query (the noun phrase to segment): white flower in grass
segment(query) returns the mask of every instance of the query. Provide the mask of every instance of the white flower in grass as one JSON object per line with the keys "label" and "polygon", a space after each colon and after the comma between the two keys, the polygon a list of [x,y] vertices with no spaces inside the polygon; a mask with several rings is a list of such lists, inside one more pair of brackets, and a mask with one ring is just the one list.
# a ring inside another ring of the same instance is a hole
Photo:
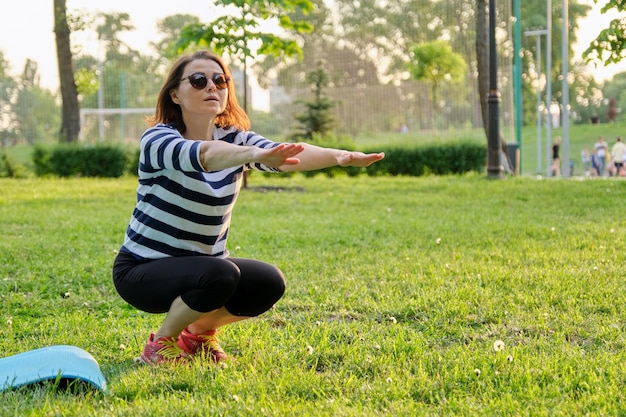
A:
{"label": "white flower in grass", "polygon": [[474,373],[476,377],[480,377],[481,373],[481,370],[479,368],[475,368],[474,371]]}
{"label": "white flower in grass", "polygon": [[308,354],[311,355],[314,353],[314,348],[312,346],[308,345],[307,345],[306,349],[307,349]]}
{"label": "white flower in grass", "polygon": [[515,360],[514,359],[512,355],[508,355],[507,357],[507,361],[511,363]]}
{"label": "white flower in grass", "polygon": [[437,238],[435,242],[436,242],[437,245],[441,244],[442,240],[441,238]]}
{"label": "white flower in grass", "polygon": [[556,231],[556,227],[551,227],[551,232],[555,232]]}
{"label": "white flower in grass", "polygon": [[235,394],[233,394],[232,397],[233,401],[238,402],[239,402],[239,397]]}
{"label": "white flower in grass", "polygon": [[615,229],[613,228],[611,228],[610,231],[611,234],[615,233]]}
{"label": "white flower in grass", "polygon": [[320,327],[322,323],[320,321],[316,321],[315,324],[315,325],[319,327],[319,325]]}
{"label": "white flower in grass", "polygon": [[241,246],[237,246],[236,245],[235,250],[239,251],[237,250],[241,250]]}
{"label": "white flower in grass", "polygon": [[392,383],[393,381],[391,377],[388,377],[386,380],[387,383]]}
{"label": "white flower in grass", "polygon": [[12,326],[13,322],[12,321],[12,316],[9,316],[9,317],[6,322],[8,326]]}
{"label": "white flower in grass", "polygon": [[394,317],[392,316],[388,319],[394,324],[398,323],[397,322],[397,319]]}
{"label": "white flower in grass", "polygon": [[122,351],[126,349],[126,345],[124,344],[120,344],[118,348],[121,352]]}
{"label": "white flower in grass", "polygon": [[373,346],[375,348],[373,349],[380,350],[381,350],[381,346],[377,344]]}
{"label": "white flower in grass", "polygon": [[494,343],[493,347],[496,352],[502,351],[505,347],[505,345],[503,341],[501,340],[496,340]]}

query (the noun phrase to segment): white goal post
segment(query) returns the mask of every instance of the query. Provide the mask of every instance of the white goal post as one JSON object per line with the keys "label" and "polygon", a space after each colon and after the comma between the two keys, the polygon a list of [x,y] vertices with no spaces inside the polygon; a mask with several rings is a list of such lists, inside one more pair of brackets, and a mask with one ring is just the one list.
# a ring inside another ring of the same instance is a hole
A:
{"label": "white goal post", "polygon": [[[90,131],[89,127],[93,128],[95,121],[86,122],[90,116],[97,116],[98,141],[101,142],[105,140],[105,131],[108,125],[106,118],[106,116],[110,116],[119,117],[119,132],[120,141],[124,141],[125,137],[124,130],[125,130],[124,121],[124,115],[139,115],[148,116],[154,114],[155,110],[154,108],[82,108],[80,112],[81,138],[84,140],[85,130]],[[146,125],[142,125],[140,130],[145,130]]]}

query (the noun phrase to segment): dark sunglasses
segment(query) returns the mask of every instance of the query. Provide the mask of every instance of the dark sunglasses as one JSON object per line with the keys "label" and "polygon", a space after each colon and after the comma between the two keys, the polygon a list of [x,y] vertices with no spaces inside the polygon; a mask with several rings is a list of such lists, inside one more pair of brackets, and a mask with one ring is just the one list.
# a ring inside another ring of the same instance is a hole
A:
{"label": "dark sunglasses", "polygon": [[[200,72],[196,72],[182,79],[181,78],[181,82],[187,79],[190,83],[193,88],[200,90],[205,89],[208,83],[209,77],[208,79],[207,74]],[[228,82],[230,81],[230,77],[226,76],[225,74],[219,73],[213,73],[211,80],[215,87],[220,90],[228,88]]]}

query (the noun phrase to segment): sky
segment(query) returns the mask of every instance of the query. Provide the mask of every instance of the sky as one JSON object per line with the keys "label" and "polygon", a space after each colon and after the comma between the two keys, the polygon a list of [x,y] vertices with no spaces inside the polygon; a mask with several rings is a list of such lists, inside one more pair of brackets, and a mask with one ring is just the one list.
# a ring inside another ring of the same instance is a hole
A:
{"label": "sky", "polygon": [[[56,60],[56,47],[53,29],[53,0],[4,0],[0,17],[0,49],[11,66],[10,71],[12,75],[19,75],[23,69],[27,58],[38,62],[42,86],[53,89],[58,85],[58,72]],[[91,12],[128,12],[136,30],[120,37],[133,48],[146,53],[153,53],[148,44],[159,39],[156,28],[156,22],[164,17],[179,13],[197,15],[203,23],[214,19],[211,2],[199,0],[158,0],[144,1],[122,0],[66,0],[68,11],[85,10]],[[580,27],[592,29],[582,31],[578,34],[579,42],[574,46],[576,59],[581,59],[582,53],[602,28],[606,28],[614,15],[602,15],[599,8],[607,2],[600,0],[598,5],[594,5],[593,0],[585,1],[594,7],[585,20],[580,22]],[[616,73],[626,71],[626,62],[591,68],[598,82],[610,79]]]}

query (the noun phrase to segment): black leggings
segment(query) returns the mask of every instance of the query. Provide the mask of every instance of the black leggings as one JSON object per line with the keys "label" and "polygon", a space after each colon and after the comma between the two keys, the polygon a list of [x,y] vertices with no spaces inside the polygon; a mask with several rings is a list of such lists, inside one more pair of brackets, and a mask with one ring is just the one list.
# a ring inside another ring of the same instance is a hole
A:
{"label": "black leggings", "polygon": [[219,258],[207,256],[181,257],[172,257],[146,261],[138,261],[130,254],[118,253],[113,266],[113,281],[117,291],[124,300],[137,309],[151,313],[163,313],[169,311],[172,302],[179,296],[191,309],[201,312],[208,312],[224,307],[232,314],[238,316],[257,316],[271,308],[282,296],[285,290],[285,282],[282,272],[274,266],[256,260],[235,258]]}

